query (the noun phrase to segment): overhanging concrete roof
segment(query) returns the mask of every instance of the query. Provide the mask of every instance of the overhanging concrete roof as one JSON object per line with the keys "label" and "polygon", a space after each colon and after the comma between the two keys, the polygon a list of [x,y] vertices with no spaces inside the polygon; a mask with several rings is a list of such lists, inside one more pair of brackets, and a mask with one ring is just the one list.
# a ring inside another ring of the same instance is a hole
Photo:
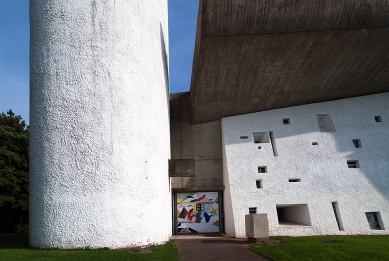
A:
{"label": "overhanging concrete roof", "polygon": [[196,123],[217,120],[223,117],[311,103],[340,99],[389,91],[389,1],[383,0],[261,0],[200,0],[191,86],[192,123]]}

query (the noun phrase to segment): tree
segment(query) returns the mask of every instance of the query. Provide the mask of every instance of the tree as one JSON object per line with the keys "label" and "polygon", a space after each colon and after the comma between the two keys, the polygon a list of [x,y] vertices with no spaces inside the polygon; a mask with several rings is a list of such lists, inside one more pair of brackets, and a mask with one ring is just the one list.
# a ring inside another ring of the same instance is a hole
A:
{"label": "tree", "polygon": [[6,113],[0,113],[0,233],[13,233],[28,232],[28,206],[29,184],[29,129],[20,116],[17,116],[10,110]]}

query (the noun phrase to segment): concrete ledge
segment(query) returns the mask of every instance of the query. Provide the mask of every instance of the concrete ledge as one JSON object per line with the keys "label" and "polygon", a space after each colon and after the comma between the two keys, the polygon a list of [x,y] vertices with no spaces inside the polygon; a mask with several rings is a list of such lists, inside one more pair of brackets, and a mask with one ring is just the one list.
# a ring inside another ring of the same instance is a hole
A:
{"label": "concrete ledge", "polygon": [[223,186],[221,187],[215,187],[199,188],[194,187],[188,188],[172,188],[172,191],[179,192],[183,192],[200,191],[205,191],[203,192],[210,191],[217,191],[224,190],[225,187]]}

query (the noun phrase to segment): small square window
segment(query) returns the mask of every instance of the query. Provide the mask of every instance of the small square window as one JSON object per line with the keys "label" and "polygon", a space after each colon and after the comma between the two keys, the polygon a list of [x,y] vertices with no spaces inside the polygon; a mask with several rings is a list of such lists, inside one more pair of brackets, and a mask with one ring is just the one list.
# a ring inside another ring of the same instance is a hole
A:
{"label": "small square window", "polygon": [[257,212],[257,208],[255,207],[250,207],[249,210],[249,214],[256,214]]}
{"label": "small square window", "polygon": [[376,122],[382,122],[382,120],[381,116],[374,116]]}
{"label": "small square window", "polygon": [[283,120],[283,124],[290,124],[290,119],[288,118],[284,118]]}
{"label": "small square window", "polygon": [[379,218],[380,218],[379,213],[380,212],[366,212],[365,214],[371,230],[380,230],[384,228],[381,226]]}
{"label": "small square window", "polygon": [[258,169],[258,173],[267,173],[267,167],[265,166],[259,166]]}
{"label": "small square window", "polygon": [[248,136],[240,136],[240,139],[248,139]]}
{"label": "small square window", "polygon": [[357,160],[348,160],[347,162],[348,168],[360,168],[359,161]]}
{"label": "small square window", "polygon": [[312,145],[318,145],[318,142],[312,142]]}
{"label": "small square window", "polygon": [[362,147],[361,142],[359,139],[354,139],[352,140],[355,147],[356,148],[361,148]]}
{"label": "small square window", "polygon": [[258,188],[262,188],[262,180],[256,180],[256,187]]}
{"label": "small square window", "polygon": [[260,146],[258,146],[258,149],[262,149],[262,147]]}

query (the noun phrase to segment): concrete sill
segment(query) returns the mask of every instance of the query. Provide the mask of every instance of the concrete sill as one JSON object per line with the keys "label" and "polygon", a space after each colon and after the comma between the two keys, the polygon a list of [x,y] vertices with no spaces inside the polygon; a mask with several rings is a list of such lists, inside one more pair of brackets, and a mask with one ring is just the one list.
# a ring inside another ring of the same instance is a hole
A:
{"label": "concrete sill", "polygon": [[310,227],[310,225],[303,224],[295,222],[287,221],[283,221],[279,222],[279,227]]}

